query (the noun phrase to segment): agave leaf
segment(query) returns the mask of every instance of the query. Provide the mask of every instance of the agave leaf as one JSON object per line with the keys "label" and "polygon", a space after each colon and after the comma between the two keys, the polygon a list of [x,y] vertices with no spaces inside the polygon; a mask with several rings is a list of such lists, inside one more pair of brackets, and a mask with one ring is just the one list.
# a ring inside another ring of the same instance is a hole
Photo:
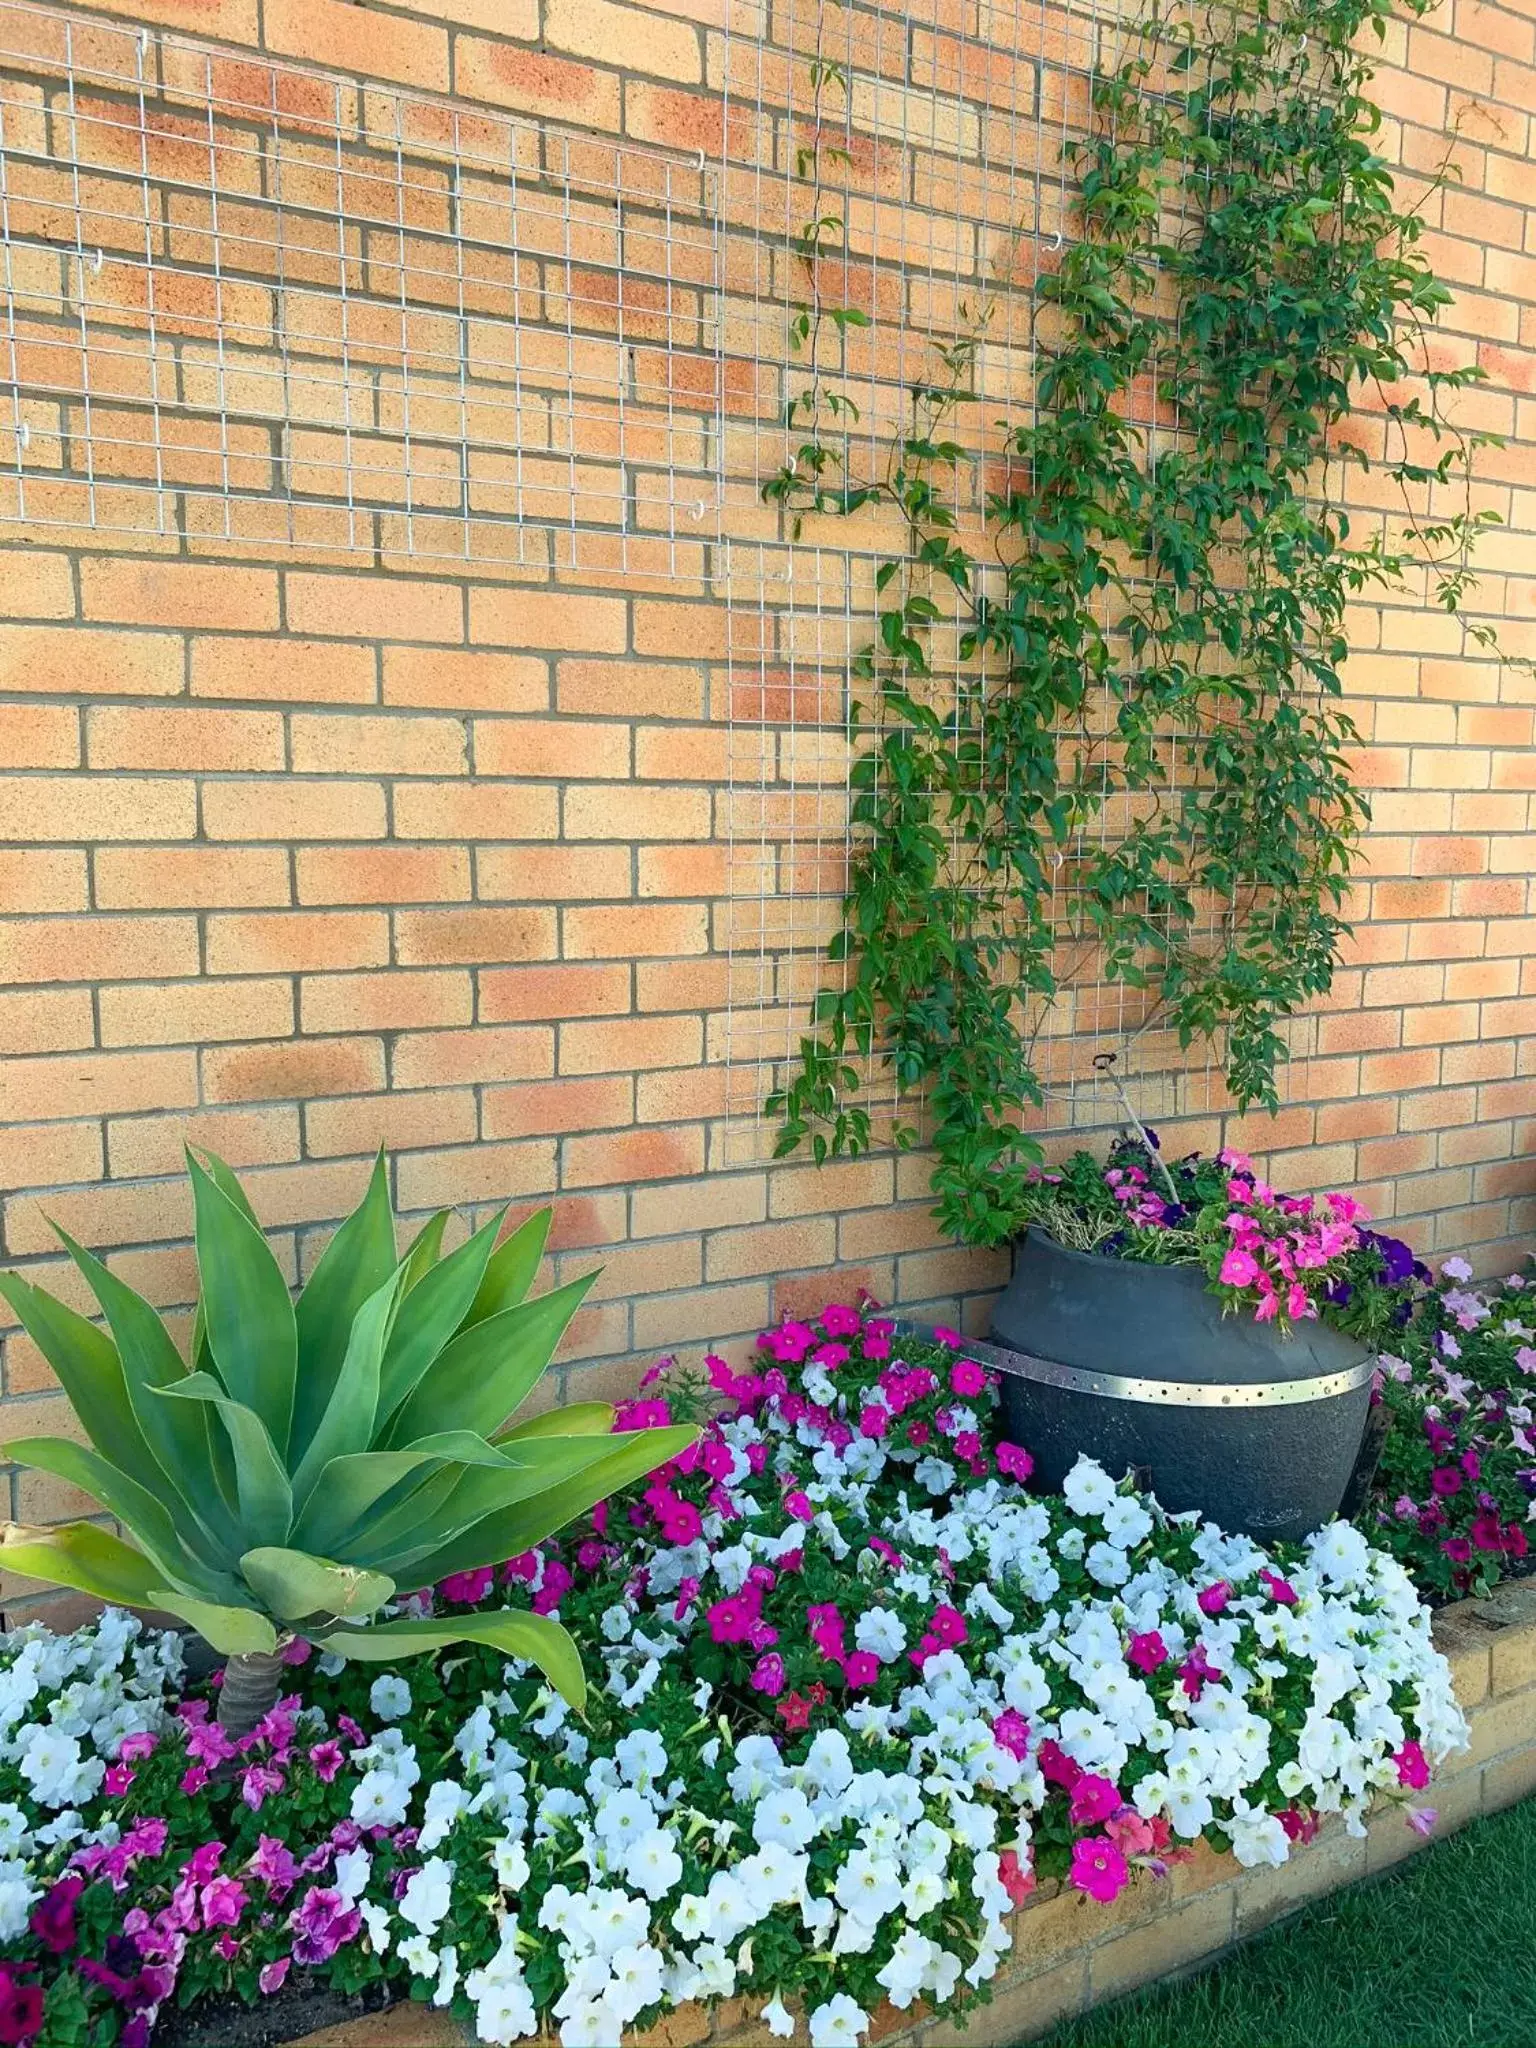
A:
{"label": "agave leaf", "polygon": [[409,1556],[423,1544],[422,1531],[445,1527],[442,1513],[463,1475],[462,1467],[433,1458],[429,1459],[393,1489],[381,1495],[366,1517],[355,1521],[334,1545],[359,1561],[383,1569],[385,1556]]}
{"label": "agave leaf", "polygon": [[375,1613],[395,1592],[395,1582],[385,1575],[341,1564],[294,1549],[264,1545],[245,1552],[239,1564],[248,1585],[271,1613],[291,1623],[316,1615],[352,1618]]}
{"label": "agave leaf", "polygon": [[468,1466],[490,1467],[505,1470],[511,1461],[490,1442],[470,1430],[443,1431],[407,1446],[406,1450]]}
{"label": "agave leaf", "polygon": [[355,1318],[364,1303],[390,1278],[397,1264],[394,1223],[389,1195],[387,1166],[381,1149],[362,1201],[341,1225],[322,1254],[301,1293],[296,1309],[298,1368],[290,1451],[295,1460],[304,1453],[325,1412],[344,1358]]}
{"label": "agave leaf", "polygon": [[218,1654],[228,1657],[249,1654],[273,1655],[278,1645],[278,1634],[269,1618],[248,1607],[198,1600],[169,1587],[153,1588],[152,1603],[192,1626]]}
{"label": "agave leaf", "polygon": [[402,1262],[404,1271],[402,1294],[409,1292],[440,1258],[444,1231],[452,1213],[450,1209],[440,1209],[427,1219],[412,1242]]}
{"label": "agave leaf", "polygon": [[396,1307],[402,1275],[397,1269],[364,1303],[355,1317],[342,1365],[325,1411],[310,1440],[293,1478],[293,1498],[302,1510],[326,1465],[337,1457],[365,1452],[374,1441],[379,1402],[381,1364]]}
{"label": "agave leaf", "polygon": [[135,1418],[121,1361],[112,1340],[98,1327],[44,1291],[34,1288],[17,1274],[0,1272],[0,1297],[8,1303],[54,1371],[79,1420],[94,1446],[109,1446],[120,1469],[146,1487],[154,1488],[160,1481],[160,1468]]}
{"label": "agave leaf", "polygon": [[493,1254],[465,1321],[467,1325],[480,1322],[522,1303],[533,1282],[544,1253],[554,1211],[547,1207],[527,1219]]}
{"label": "agave leaf", "polygon": [[206,1374],[193,1374],[158,1391],[161,1399],[198,1401],[213,1406],[221,1419],[234,1457],[241,1523],[248,1537],[254,1536],[264,1543],[283,1544],[292,1523],[292,1493],[288,1476],[262,1419],[252,1409],[230,1397],[219,1382]]}
{"label": "agave leaf", "polygon": [[197,1592],[217,1599],[233,1581],[183,1544],[170,1513],[158,1497],[111,1463],[104,1454],[66,1439],[43,1437],[12,1441],[0,1454],[18,1463],[51,1473],[89,1494],[125,1527],[156,1567],[157,1579],[183,1583]]}
{"label": "agave leaf", "polygon": [[[209,1426],[208,1437],[210,1455],[220,1496],[233,1522],[238,1520],[238,1484],[234,1455],[225,1430]],[[194,1310],[190,1349],[193,1371],[205,1373],[216,1379],[217,1374],[207,1341],[202,1302],[200,1296]]]}
{"label": "agave leaf", "polygon": [[9,1523],[0,1534],[0,1565],[46,1582],[69,1587],[110,1603],[133,1607],[149,1606],[161,1575],[145,1553],[92,1523],[79,1522],[47,1527],[30,1527]]}
{"label": "agave leaf", "polygon": [[585,1705],[585,1685],[578,1649],[565,1629],[551,1618],[510,1609],[499,1612],[480,1612],[452,1618],[390,1621],[362,1629],[337,1630],[314,1638],[317,1647],[357,1661],[389,1661],[465,1643],[484,1644],[535,1664],[577,1712]]}
{"label": "agave leaf", "polygon": [[364,1518],[375,1520],[396,1501],[390,1496],[413,1494],[419,1480],[443,1470],[443,1461],[437,1454],[408,1448],[400,1451],[383,1451],[344,1455],[327,1463],[292,1531],[292,1545],[325,1556],[338,1549],[350,1550],[349,1533]]}
{"label": "agave leaf", "polygon": [[207,1412],[156,1400],[154,1391],[186,1376],[186,1367],[163,1323],[149,1303],[61,1229],[55,1227],[75,1263],[91,1287],[112,1329],[134,1418],[158,1466],[160,1497],[166,1501],[189,1548],[207,1551],[220,1568],[232,1569],[240,1547],[238,1530],[222,1499],[212,1460]]}
{"label": "agave leaf", "polygon": [[600,1272],[598,1268],[563,1287],[468,1326],[448,1344],[395,1415],[389,1431],[391,1444],[404,1444],[447,1429],[464,1428],[487,1437],[503,1426],[543,1374],[567,1326]]}
{"label": "agave leaf", "polygon": [[527,1439],[553,1436],[606,1435],[611,1433],[616,1411],[611,1404],[603,1402],[569,1404],[554,1408],[511,1425],[492,1438],[493,1445],[507,1445]]}
{"label": "agave leaf", "polygon": [[504,1211],[421,1277],[402,1301],[392,1329],[382,1365],[379,1404],[379,1416],[387,1418],[412,1391],[458,1329],[476,1295],[493,1249]]}
{"label": "agave leaf", "polygon": [[[359,1554],[375,1568],[387,1571],[400,1583],[431,1585],[451,1574],[505,1561],[531,1548],[611,1494],[641,1478],[698,1439],[696,1427],[679,1425],[626,1433],[614,1439],[614,1449],[575,1474],[490,1513],[431,1548],[414,1547],[389,1557],[359,1544]],[[422,1542],[432,1542],[433,1529],[422,1529]]]}
{"label": "agave leaf", "polygon": [[204,1147],[197,1146],[189,1148],[212,1180],[229,1201],[254,1225],[260,1230],[260,1222],[237,1176],[221,1157]]}
{"label": "agave leaf", "polygon": [[207,1336],[217,1375],[230,1398],[258,1416],[279,1452],[287,1447],[293,1407],[296,1366],[295,1313],[287,1282],[259,1227],[225,1194],[189,1151],[187,1156],[194,1197],[196,1247]]}

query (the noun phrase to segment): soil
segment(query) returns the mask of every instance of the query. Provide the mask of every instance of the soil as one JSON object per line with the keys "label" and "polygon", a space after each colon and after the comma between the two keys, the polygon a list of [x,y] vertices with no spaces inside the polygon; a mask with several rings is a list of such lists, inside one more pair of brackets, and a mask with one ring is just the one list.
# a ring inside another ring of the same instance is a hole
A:
{"label": "soil", "polygon": [[163,2011],[155,2030],[155,2048],[282,2048],[321,2030],[383,2011],[395,2001],[383,1985],[373,1985],[353,1996],[345,1996],[305,1977],[290,1982],[252,2008],[228,2001],[205,2000],[185,2010]]}

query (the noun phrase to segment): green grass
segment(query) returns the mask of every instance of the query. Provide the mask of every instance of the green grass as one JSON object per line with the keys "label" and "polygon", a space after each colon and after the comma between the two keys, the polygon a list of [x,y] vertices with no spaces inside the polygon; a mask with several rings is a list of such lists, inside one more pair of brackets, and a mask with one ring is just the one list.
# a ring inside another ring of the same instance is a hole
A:
{"label": "green grass", "polygon": [[1117,2001],[1049,2035],[1045,2048],[1536,2048],[1536,1799],[1474,1824],[1381,1881],[1352,1887],[1316,1903],[1203,1974]]}

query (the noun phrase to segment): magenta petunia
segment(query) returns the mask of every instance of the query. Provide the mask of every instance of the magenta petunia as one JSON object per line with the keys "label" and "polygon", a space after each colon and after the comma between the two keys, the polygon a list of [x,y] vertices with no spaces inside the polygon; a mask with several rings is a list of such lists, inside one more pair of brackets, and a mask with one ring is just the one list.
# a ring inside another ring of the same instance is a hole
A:
{"label": "magenta petunia", "polygon": [[986,1376],[984,1368],[976,1361],[966,1358],[955,1361],[950,1373],[950,1387],[952,1392],[963,1398],[969,1398],[980,1394],[985,1390]]}
{"label": "magenta petunia", "polygon": [[1030,1738],[1030,1724],[1016,1708],[1006,1708],[993,1723],[993,1737],[997,1745],[1022,1762],[1027,1758]]}
{"label": "magenta petunia", "polygon": [[1073,1845],[1069,1883],[1101,1904],[1111,1903],[1129,1882],[1129,1867],[1124,1856],[1106,1834],[1079,1838]]}
{"label": "magenta petunia", "polygon": [[1156,1630],[1131,1634],[1126,1649],[1126,1660],[1145,1675],[1150,1675],[1169,1659],[1169,1651],[1160,1633]]}
{"label": "magenta petunia", "polygon": [[1124,1803],[1118,1787],[1110,1780],[1096,1773],[1084,1772],[1072,1787],[1070,1795],[1070,1820],[1075,1827],[1093,1827],[1109,1819]]}

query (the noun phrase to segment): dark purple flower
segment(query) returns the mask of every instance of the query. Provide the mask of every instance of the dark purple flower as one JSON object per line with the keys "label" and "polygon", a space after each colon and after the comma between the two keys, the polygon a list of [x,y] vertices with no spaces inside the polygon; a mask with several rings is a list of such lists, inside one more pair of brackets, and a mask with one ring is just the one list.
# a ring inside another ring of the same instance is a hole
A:
{"label": "dark purple flower", "polygon": [[77,1935],[74,1909],[84,1886],[84,1879],[78,1875],[69,1875],[56,1882],[33,1910],[29,1924],[34,1935],[54,1954],[65,1954],[75,1946]]}

